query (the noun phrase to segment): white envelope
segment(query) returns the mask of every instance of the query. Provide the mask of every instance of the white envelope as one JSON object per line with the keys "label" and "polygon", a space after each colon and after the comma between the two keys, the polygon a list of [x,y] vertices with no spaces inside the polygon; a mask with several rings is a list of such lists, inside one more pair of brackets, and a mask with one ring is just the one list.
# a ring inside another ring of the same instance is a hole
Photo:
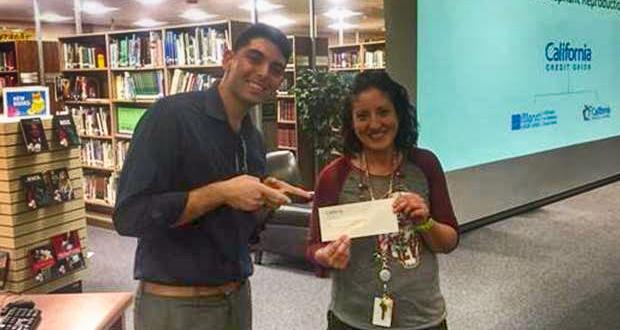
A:
{"label": "white envelope", "polygon": [[344,234],[351,238],[370,236],[398,232],[398,222],[396,214],[394,214],[392,205],[394,201],[394,197],[393,198],[385,199],[318,208],[319,220],[322,242],[331,241],[335,240]]}

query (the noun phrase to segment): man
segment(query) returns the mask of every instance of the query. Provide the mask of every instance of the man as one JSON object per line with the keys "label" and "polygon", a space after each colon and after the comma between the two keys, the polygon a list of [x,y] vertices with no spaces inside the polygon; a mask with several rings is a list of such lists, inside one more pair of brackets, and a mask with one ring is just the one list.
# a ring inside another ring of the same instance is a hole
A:
{"label": "man", "polygon": [[276,207],[290,201],[285,192],[309,198],[309,193],[274,179],[260,181],[265,169],[265,152],[261,137],[249,118],[248,110],[271,95],[281,83],[291,49],[290,43],[278,29],[256,23],[240,35],[223,59],[224,75],[216,86],[206,91],[181,94],[162,99],[149,109],[138,125],[120,178],[114,223],[119,234],[139,237],[136,253],[134,276],[141,282],[135,300],[135,329],[251,329],[251,307],[249,277],[252,272],[248,243],[257,226],[257,212],[264,207]]}

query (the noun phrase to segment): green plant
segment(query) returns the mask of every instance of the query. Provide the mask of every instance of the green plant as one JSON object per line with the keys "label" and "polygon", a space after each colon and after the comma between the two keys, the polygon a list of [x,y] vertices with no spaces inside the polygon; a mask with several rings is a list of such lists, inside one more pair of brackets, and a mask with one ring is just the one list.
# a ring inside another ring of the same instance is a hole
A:
{"label": "green plant", "polygon": [[340,113],[349,89],[349,83],[342,76],[332,72],[313,69],[301,71],[296,80],[294,90],[301,131],[306,135],[313,137],[315,156],[315,170],[319,170],[334,157],[334,152],[342,151],[342,141],[339,131],[341,126],[340,119]]}

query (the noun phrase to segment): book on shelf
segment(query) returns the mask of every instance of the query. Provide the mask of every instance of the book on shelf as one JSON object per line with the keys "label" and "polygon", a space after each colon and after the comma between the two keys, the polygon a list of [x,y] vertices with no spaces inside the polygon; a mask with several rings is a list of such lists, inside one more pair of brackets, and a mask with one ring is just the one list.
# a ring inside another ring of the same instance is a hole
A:
{"label": "book on shelf", "polygon": [[21,180],[25,194],[25,200],[28,207],[33,210],[38,208],[47,206],[53,204],[53,200],[51,195],[49,194],[48,189],[44,180],[42,173],[38,173],[26,175],[21,177]]}
{"label": "book on shelf", "polygon": [[118,106],[116,110],[117,120],[117,131],[119,134],[123,134],[132,135],[139,121],[148,109],[143,107],[125,106]]}
{"label": "book on shelf", "polygon": [[160,71],[147,71],[143,72],[125,72],[115,75],[114,81],[116,93],[116,98],[122,100],[154,100],[164,96],[163,77],[163,73]]}
{"label": "book on shelf", "polygon": [[114,160],[112,143],[108,141],[94,140],[84,140],[81,151],[82,153],[82,160],[85,165],[90,166],[104,168],[113,169],[115,164]]}
{"label": "book on shelf", "polygon": [[117,176],[114,174],[109,175],[89,174],[85,174],[83,182],[84,186],[84,195],[86,200],[102,202],[111,205],[115,204],[117,180]]}
{"label": "book on shelf", "polygon": [[152,30],[146,34],[138,34],[126,35],[112,40],[109,46],[110,56],[110,64],[112,68],[121,68],[130,67],[135,68],[163,66],[163,51],[161,34]]}
{"label": "book on shelf", "polygon": [[73,107],[68,110],[72,115],[77,132],[82,135],[91,136],[110,136],[110,116],[109,111],[106,107],[83,106],[76,107]]}
{"label": "book on shelf", "polygon": [[49,147],[42,122],[40,118],[35,117],[33,118],[24,118],[20,119],[20,126],[25,146],[28,153],[37,153],[49,150]]}
{"label": "book on shelf", "polygon": [[295,107],[295,103],[293,99],[283,99],[285,100],[280,100],[278,101],[279,111],[279,120],[282,121],[297,121]]}
{"label": "book on shelf", "polygon": [[280,85],[278,88],[277,93],[279,95],[289,95],[291,94],[291,90],[293,87],[293,81],[292,77],[285,76]]}
{"label": "book on shelf", "polygon": [[29,255],[31,266],[35,281],[39,283],[43,283],[59,277],[58,269],[59,269],[55,259],[51,242],[35,248],[29,251]]}
{"label": "book on shelf", "polygon": [[172,79],[170,86],[170,95],[185,92],[196,91],[200,91],[205,90],[209,88],[214,84],[217,79],[217,77],[207,74],[197,73],[178,69],[174,69]]}
{"label": "book on shelf", "polygon": [[80,139],[72,115],[68,114],[64,115],[56,114],[53,119],[53,128],[59,145],[65,148],[73,146],[80,146]]}
{"label": "book on shelf", "polygon": [[85,268],[86,266],[78,231],[76,230],[69,232],[54,236],[51,239],[52,247],[56,263],[60,264],[57,274],[61,276],[81,269]]}
{"label": "book on shelf", "polygon": [[221,30],[209,27],[196,27],[181,31],[167,31],[165,41],[165,60],[167,65],[198,65],[221,64],[225,50],[230,48],[228,30],[224,29]]}
{"label": "book on shelf", "polygon": [[364,64],[366,68],[380,68],[385,66],[384,59],[384,51],[380,49],[379,50],[371,51],[366,51],[365,54],[365,62]]}
{"label": "book on shelf", "polygon": [[116,144],[116,154],[117,158],[116,161],[117,167],[118,169],[122,169],[130,145],[130,141],[117,141]]}
{"label": "book on shelf", "polygon": [[0,71],[13,71],[16,69],[15,66],[15,59],[14,52],[12,51],[0,51]]}
{"label": "book on shelf", "polygon": [[355,68],[359,67],[359,55],[357,50],[353,51],[332,52],[332,68]]}
{"label": "book on shelf", "polygon": [[57,96],[64,101],[84,101],[90,99],[102,98],[104,94],[102,91],[104,83],[103,78],[99,78],[90,76],[74,76],[70,77],[60,77],[57,83]]}
{"label": "book on shelf", "polygon": [[105,49],[102,47],[79,44],[80,43],[63,43],[63,58],[65,65],[65,69],[84,69],[105,68]]}
{"label": "book on shelf", "polygon": [[283,127],[277,129],[277,142],[279,146],[287,147],[292,148],[296,148],[297,146],[297,137],[296,130],[293,128],[281,128]]}

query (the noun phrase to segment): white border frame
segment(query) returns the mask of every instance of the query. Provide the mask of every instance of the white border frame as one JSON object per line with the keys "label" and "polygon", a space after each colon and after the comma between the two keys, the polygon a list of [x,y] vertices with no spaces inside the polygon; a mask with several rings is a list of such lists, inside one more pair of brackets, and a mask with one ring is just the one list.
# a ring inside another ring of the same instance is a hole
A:
{"label": "white border frame", "polygon": [[[52,118],[50,103],[50,96],[51,98],[49,87],[45,86],[25,86],[21,87],[6,87],[2,89],[3,112],[0,118],[0,122],[19,122],[23,118],[31,118],[38,117],[42,119],[48,119]],[[12,117],[8,117],[8,105],[7,94],[12,92],[45,92],[47,96],[45,101],[46,107],[45,113],[37,115],[33,115]]]}

